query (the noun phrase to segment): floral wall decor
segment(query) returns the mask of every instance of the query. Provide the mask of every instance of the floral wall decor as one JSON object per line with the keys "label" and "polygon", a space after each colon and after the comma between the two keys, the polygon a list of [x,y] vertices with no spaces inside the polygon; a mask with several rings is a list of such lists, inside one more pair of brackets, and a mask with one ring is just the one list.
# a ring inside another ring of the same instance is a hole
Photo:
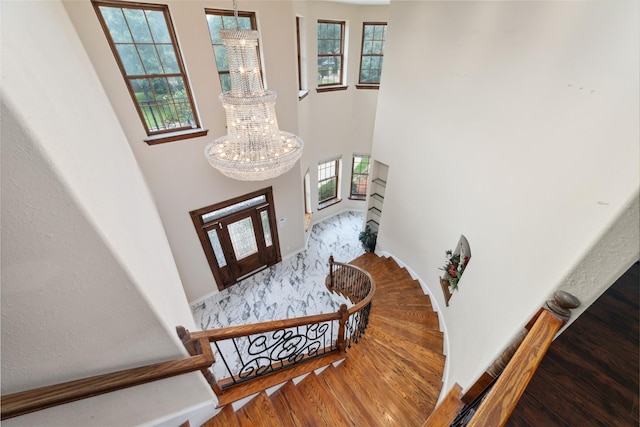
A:
{"label": "floral wall decor", "polygon": [[448,250],[445,252],[446,258],[446,262],[444,266],[440,268],[444,273],[440,280],[445,296],[445,300],[447,307],[452,291],[458,290],[458,284],[464,271],[465,271],[471,257],[471,253],[468,241],[462,234],[458,243],[454,250]]}

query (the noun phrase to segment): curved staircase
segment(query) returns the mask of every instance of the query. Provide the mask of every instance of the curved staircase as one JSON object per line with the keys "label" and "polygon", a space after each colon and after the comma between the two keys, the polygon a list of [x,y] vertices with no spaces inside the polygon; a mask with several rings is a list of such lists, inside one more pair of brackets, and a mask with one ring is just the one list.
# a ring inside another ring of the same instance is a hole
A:
{"label": "curved staircase", "polygon": [[368,253],[349,263],[365,269],[373,276],[377,287],[366,331],[358,343],[348,348],[346,360],[336,366],[330,365],[319,373],[312,372],[298,382],[289,381],[269,396],[263,391],[236,412],[229,403],[215,417],[205,423],[206,427],[233,426],[422,426],[434,408],[441,391],[445,357],[442,353],[444,337],[440,331],[437,313],[433,311],[429,297],[425,295],[419,285],[404,268],[400,268],[394,260]]}

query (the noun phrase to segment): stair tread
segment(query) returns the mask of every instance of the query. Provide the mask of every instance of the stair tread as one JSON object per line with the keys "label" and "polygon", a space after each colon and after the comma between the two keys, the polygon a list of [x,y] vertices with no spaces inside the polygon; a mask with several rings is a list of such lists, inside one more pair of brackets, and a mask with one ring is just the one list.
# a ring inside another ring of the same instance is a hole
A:
{"label": "stair tread", "polygon": [[423,369],[428,370],[433,374],[440,378],[442,377],[444,366],[445,356],[438,352],[429,349],[425,349],[417,345],[413,345],[410,341],[403,341],[402,346],[394,344],[394,342],[378,338],[374,336],[364,335],[359,344],[371,341],[374,346],[384,347],[386,351],[395,352],[396,359],[405,363],[410,363],[419,359],[423,365]]}
{"label": "stair tread", "polygon": [[439,329],[439,321],[438,316],[435,312],[431,311],[416,309],[407,309],[403,307],[393,308],[376,306],[372,304],[371,315],[380,316],[385,316],[394,319],[403,324],[408,323],[416,323],[422,326],[435,329]]}
{"label": "stair tread", "polygon": [[377,336],[384,339],[391,339],[402,338],[416,343],[417,344],[441,353],[443,348],[443,336],[442,332],[431,329],[414,329],[402,328],[395,330],[391,335],[386,329],[373,325],[368,325],[365,335]]}
{"label": "stair tread", "polygon": [[383,281],[376,281],[376,287],[383,293],[390,293],[407,292],[421,296],[425,296],[423,291],[418,282],[413,279],[396,280],[387,279]]}
{"label": "stair tread", "polygon": [[274,407],[265,392],[261,392],[252,400],[237,411],[236,416],[241,427],[277,427],[281,425],[278,415],[277,415]]}
{"label": "stair tread", "polygon": [[376,282],[376,286],[377,290],[376,295],[395,296],[405,296],[410,295],[414,299],[419,299],[427,296],[419,285],[419,283],[412,279],[413,280],[401,281],[392,281],[388,280],[382,283]]}
{"label": "stair tread", "polygon": [[404,361],[400,364],[397,357],[380,347],[369,346],[366,350],[360,353],[356,356],[361,364],[371,364],[371,366],[385,366],[384,370],[377,371],[382,373],[386,371],[385,375],[390,378],[394,384],[403,384],[403,390],[411,390],[409,399],[417,398],[416,406],[427,405],[428,411],[432,410],[436,403],[442,386],[442,378],[432,372],[418,361],[411,363]]}
{"label": "stair tread", "polygon": [[382,308],[398,308],[403,307],[409,310],[423,310],[426,312],[435,314],[437,317],[437,313],[428,301],[424,302],[420,301],[414,302],[406,302],[390,300],[378,299],[374,298],[373,302],[372,307]]}
{"label": "stair tread", "polygon": [[335,352],[316,359],[312,359],[288,369],[280,371],[246,383],[231,387],[225,391],[219,398],[218,406],[223,406],[241,399],[273,386],[280,384],[305,373],[322,367],[344,358],[346,354],[339,352]]}
{"label": "stair tread", "polygon": [[301,381],[297,386],[301,394],[307,402],[308,406],[316,421],[316,426],[345,426],[350,424],[347,416],[339,405],[335,403],[335,400],[328,391],[322,384],[314,373],[311,373]]}
{"label": "stair tread", "polygon": [[314,427],[316,424],[314,419],[310,413],[305,400],[292,381],[288,381],[285,385],[275,392],[270,398],[276,410],[280,417],[283,427],[299,427],[303,426]]}
{"label": "stair tread", "polygon": [[441,389],[442,383],[441,379],[425,370],[421,370],[417,365],[399,364],[395,355],[390,356],[384,351],[374,348],[368,348],[366,352],[361,352],[358,362],[359,366],[384,366],[384,369],[378,369],[375,373],[391,392],[410,404],[412,410],[424,420],[435,406],[437,399],[433,394]]}
{"label": "stair tread", "polygon": [[218,414],[207,421],[201,427],[239,427],[239,423],[232,406],[228,405],[223,408]]}
{"label": "stair tread", "polygon": [[[376,282],[376,289],[377,291],[374,297],[378,297],[379,300],[382,295],[385,298],[403,298],[410,301],[426,299],[424,298],[429,296],[424,293],[418,282],[413,281],[409,282],[403,282],[393,283],[389,281],[386,285],[380,285]],[[407,298],[407,293],[413,298]]]}
{"label": "stair tread", "polygon": [[[354,358],[349,358],[340,365],[341,370],[341,374],[346,381],[349,382],[356,391],[363,396],[370,406],[370,410],[374,411],[374,416],[386,422],[382,425],[404,426],[418,425],[417,410],[412,403],[406,400],[393,389],[377,371],[375,366],[363,366],[359,361]],[[422,420],[426,420],[426,415]]]}
{"label": "stair tread", "polygon": [[343,408],[345,412],[349,417],[353,425],[374,425],[377,421],[369,412],[367,406],[360,399],[351,387],[344,380],[340,375],[334,366],[330,366],[323,371],[319,378],[332,392],[337,397],[337,401]]}
{"label": "stair tread", "polygon": [[422,327],[437,330],[440,328],[439,321],[437,315],[429,316],[422,318],[400,317],[403,312],[386,312],[379,310],[374,311],[373,307],[369,316],[369,321],[379,322],[382,324],[387,324],[391,323],[391,327],[396,327],[400,324],[406,325],[410,327],[413,326]]}

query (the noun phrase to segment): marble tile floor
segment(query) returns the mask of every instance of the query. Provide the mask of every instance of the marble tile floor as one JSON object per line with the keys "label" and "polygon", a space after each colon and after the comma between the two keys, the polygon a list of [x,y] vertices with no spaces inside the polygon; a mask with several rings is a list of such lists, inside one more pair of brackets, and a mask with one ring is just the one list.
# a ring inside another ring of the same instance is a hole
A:
{"label": "marble tile floor", "polygon": [[330,293],[325,286],[325,279],[328,273],[328,259],[331,254],[338,262],[348,262],[365,253],[358,239],[359,232],[363,230],[364,212],[356,211],[347,211],[313,225],[309,238],[307,249],[251,277],[192,306],[192,312],[197,326],[204,330],[269,321],[337,311],[341,303],[348,302],[343,297]]}

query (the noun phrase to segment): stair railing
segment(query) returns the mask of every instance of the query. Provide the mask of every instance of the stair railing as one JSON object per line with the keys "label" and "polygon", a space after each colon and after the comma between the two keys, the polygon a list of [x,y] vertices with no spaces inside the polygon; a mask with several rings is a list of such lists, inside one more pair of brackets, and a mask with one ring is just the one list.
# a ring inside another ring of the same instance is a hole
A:
{"label": "stair railing", "polygon": [[[200,370],[218,395],[231,384],[257,377],[331,353],[344,352],[351,342],[356,342],[364,331],[375,288],[374,281],[368,273],[355,266],[334,262],[331,257],[330,263],[334,278],[331,290],[346,295],[354,305],[348,308],[344,303],[338,312],[285,320],[281,320],[257,324],[190,333],[182,327],[177,327],[178,333],[190,356],[183,358],[57,384],[1,396],[0,419],[6,419],[114,391]],[[241,348],[264,351],[253,356],[253,361],[243,362],[244,367],[219,383],[210,369],[215,361],[211,343],[219,350],[230,346],[234,351]],[[265,359],[270,352],[269,361]]]}
{"label": "stair railing", "polygon": [[375,284],[370,274],[356,266],[335,262],[331,256],[329,261],[330,271],[326,281],[328,289],[347,298],[353,305],[342,304],[338,312],[321,314],[285,320],[280,320],[209,330],[190,332],[179,326],[178,333],[191,354],[196,354],[198,350],[189,343],[206,339],[211,343],[214,350],[215,362],[211,369],[203,373],[218,396],[229,388],[297,365],[301,363],[339,352],[344,353],[351,345],[359,340],[367,325]]}
{"label": "stair railing", "polygon": [[213,354],[207,340],[197,340],[192,343],[192,347],[196,350],[197,354],[183,358],[91,377],[1,396],[1,420],[22,415],[51,407],[118,390],[208,368],[214,361]]}
{"label": "stair railing", "polygon": [[423,427],[439,427],[443,426],[494,427],[504,426],[526,388],[559,330],[569,320],[571,313],[570,309],[578,307],[580,303],[574,296],[562,291],[554,293],[554,300],[547,301],[546,306],[538,311],[515,341],[471,388],[464,396],[460,397],[460,386],[456,383],[445,399],[440,402]]}

